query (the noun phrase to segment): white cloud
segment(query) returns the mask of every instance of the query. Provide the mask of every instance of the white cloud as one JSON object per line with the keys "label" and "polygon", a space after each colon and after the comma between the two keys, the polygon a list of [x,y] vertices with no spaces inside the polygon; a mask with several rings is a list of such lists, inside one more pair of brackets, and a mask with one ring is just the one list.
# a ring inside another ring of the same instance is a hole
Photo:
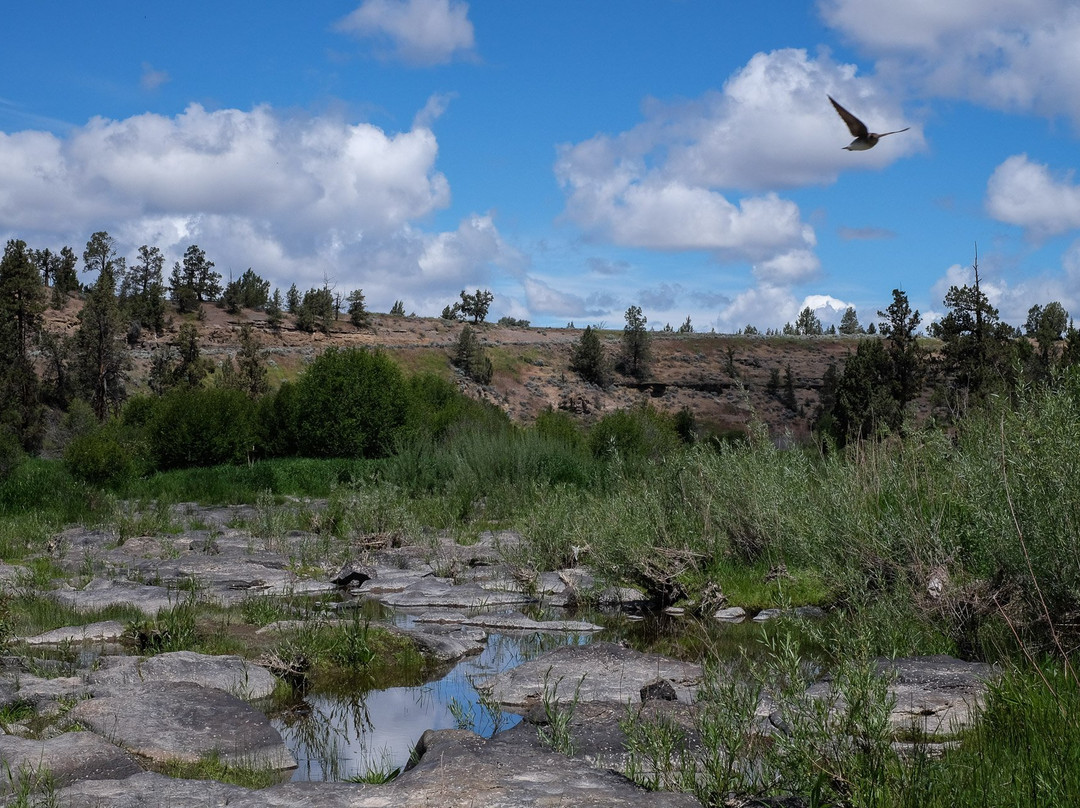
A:
{"label": "white cloud", "polygon": [[430,96],[422,109],[414,116],[413,129],[421,128],[430,129],[434,122],[444,114],[451,100],[456,97],[456,93],[435,93]]}
{"label": "white cloud", "polygon": [[1030,161],[1025,153],[1009,157],[995,169],[987,184],[986,207],[990,215],[997,220],[1022,227],[1035,239],[1060,234],[1080,227],[1080,185],[1073,183],[1073,173],[1069,171],[1056,177],[1051,174],[1048,166]]}
{"label": "white cloud", "polygon": [[776,328],[788,321],[794,321],[799,311],[798,301],[788,288],[771,285],[762,285],[747,289],[740,293],[726,306],[720,310],[715,323],[716,329],[723,333],[731,333],[751,324],[763,332],[768,328]]}
{"label": "white cloud", "polygon": [[825,328],[831,325],[838,325],[843,313],[851,304],[831,296],[822,294],[813,294],[805,297],[798,308],[800,312],[805,308],[809,307],[818,317]]}
{"label": "white cloud", "polygon": [[754,266],[753,271],[754,276],[765,283],[791,285],[814,279],[819,275],[820,267],[820,262],[817,256],[812,251],[805,249],[796,249],[775,256]]}
{"label": "white cloud", "polygon": [[1080,127],[1080,53],[1074,45],[1080,37],[1080,7],[1072,0],[951,0],[945,3],[938,0],[820,0],[819,5],[824,20],[879,59],[877,72],[895,78],[905,86],[921,85],[921,92],[964,98],[1005,110],[1030,111],[1049,116],[1066,113]]}
{"label": "white cloud", "polygon": [[590,307],[582,297],[557,289],[541,279],[533,277],[526,277],[522,280],[529,312],[534,315],[556,315],[560,317],[579,317],[600,314],[595,307]]}
{"label": "white cloud", "polygon": [[[566,217],[595,239],[625,246],[664,250],[708,250],[723,258],[758,262],[765,273],[802,279],[817,271],[811,252],[816,242],[812,227],[803,221],[798,206],[767,189],[829,183],[845,168],[880,168],[925,146],[917,123],[905,118],[896,103],[878,92],[871,80],[856,77],[855,66],[834,63],[826,54],[811,59],[805,50],[789,49],[757,54],[719,90],[692,101],[667,104],[647,102],[642,123],[618,135],[601,134],[576,144],[561,145],[554,171],[566,195]],[[912,125],[912,130],[872,151],[853,154],[842,149],[852,138],[826,98],[827,93],[841,99],[878,131]],[[739,197],[739,191],[767,192]]]}
{"label": "white cloud", "polygon": [[454,284],[479,282],[476,277],[476,267],[493,263],[508,269],[517,266],[522,262],[521,256],[504,242],[498,232],[490,215],[474,215],[462,221],[457,231],[440,233],[426,239],[426,243],[417,263],[419,269],[429,281],[437,283],[443,281]]}
{"label": "white cloud", "polygon": [[418,226],[434,212],[449,205],[450,185],[435,165],[439,145],[431,129],[421,126],[393,134],[368,124],[352,124],[333,118],[284,118],[268,107],[208,111],[195,104],[175,118],[148,114],[117,121],[96,118],[62,137],[39,131],[0,133],[0,234],[42,245],[71,244],[79,252],[92,231],[107,229],[129,256],[143,243],[161,247],[171,264],[189,244],[198,243],[225,276],[251,268],[276,285],[309,288],[327,279],[343,288],[363,287],[372,306],[388,306],[397,298],[422,311],[437,301],[439,310],[465,286],[485,284],[493,267],[515,272],[524,260],[501,237],[490,215],[471,214],[454,231],[427,233]]}
{"label": "white cloud", "polygon": [[[980,289],[986,296],[991,305],[998,309],[1001,320],[1021,327],[1025,321],[1029,308],[1035,304],[1044,305],[1052,301],[1060,302],[1064,308],[1075,316],[1080,314],[1080,239],[1072,244],[1063,256],[1061,269],[1050,268],[1035,276],[1010,280],[1004,276],[993,257],[980,257]],[[974,285],[974,273],[972,267],[956,264],[949,266],[931,288],[935,300],[943,301],[949,288]],[[944,310],[940,312],[924,313],[923,319],[924,325],[946,314]]]}
{"label": "white cloud", "polygon": [[469,4],[455,0],[365,0],[360,6],[336,24],[337,30],[355,35],[361,38],[371,38],[389,43],[390,50],[382,55],[417,65],[434,65],[447,63],[458,57],[471,55],[475,45],[473,25],[468,18]]}
{"label": "white cloud", "polygon": [[267,106],[247,112],[231,109],[208,112],[195,103],[175,118],[146,114],[118,121],[96,118],[62,138],[43,132],[0,133],[0,220],[5,226],[32,227],[46,221],[86,227],[97,221],[111,222],[144,216],[242,213],[272,220],[279,229],[301,232],[316,229],[335,229],[354,234],[389,231],[448,204],[449,190],[445,177],[433,168],[438,146],[431,130],[416,129],[391,136],[369,124],[350,124],[326,118],[297,121],[280,120]]}
{"label": "white cloud", "polygon": [[172,79],[168,72],[154,69],[148,62],[142,62],[142,74],[140,80],[140,86],[144,91],[152,92]]}

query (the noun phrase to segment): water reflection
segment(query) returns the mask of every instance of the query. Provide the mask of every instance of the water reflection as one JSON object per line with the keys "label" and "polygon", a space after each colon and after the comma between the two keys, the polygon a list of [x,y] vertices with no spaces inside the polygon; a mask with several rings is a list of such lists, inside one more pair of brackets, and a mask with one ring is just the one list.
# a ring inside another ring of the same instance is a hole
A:
{"label": "water reflection", "polygon": [[[351,694],[334,693],[308,694],[304,701],[272,719],[299,764],[292,780],[338,780],[392,771],[407,764],[413,745],[425,730],[452,728],[459,725],[454,711],[470,718],[473,730],[488,737],[493,731],[493,714],[482,706],[473,682],[515,666],[564,644],[587,644],[589,636],[525,634],[491,634],[483,653],[460,661],[442,678],[418,687],[396,687]],[[504,712],[499,719],[499,730],[505,730],[521,721],[520,716]],[[409,623],[407,615],[398,622]]]}

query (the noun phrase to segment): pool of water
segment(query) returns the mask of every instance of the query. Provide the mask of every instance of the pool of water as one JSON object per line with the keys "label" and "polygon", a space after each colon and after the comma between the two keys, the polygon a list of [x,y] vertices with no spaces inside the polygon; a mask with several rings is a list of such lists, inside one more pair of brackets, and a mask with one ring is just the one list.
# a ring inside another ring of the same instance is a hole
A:
{"label": "pool of water", "polygon": [[[514,667],[549,650],[570,643],[584,644],[591,638],[586,635],[490,634],[484,652],[461,660],[440,679],[418,686],[375,689],[364,692],[307,694],[303,704],[271,719],[299,764],[292,780],[339,780],[395,771],[407,764],[413,747],[425,730],[465,727],[487,736],[515,725],[522,719],[517,715],[487,708],[482,703],[472,682]],[[407,625],[412,620],[406,615],[397,615],[394,622]]]}
{"label": "pool of water", "polygon": [[[398,686],[345,693],[308,693],[302,703],[270,719],[299,763],[292,780],[337,780],[391,773],[407,764],[413,747],[425,730],[465,727],[487,737],[521,722],[520,715],[486,707],[472,683],[507,670],[565,644],[586,644],[594,638],[610,641],[624,641],[636,649],[684,659],[700,659],[703,655],[736,658],[748,648],[756,647],[763,627],[752,623],[734,626],[655,614],[644,618],[617,613],[567,613],[536,608],[529,614],[536,619],[568,618],[585,620],[605,626],[601,633],[582,635],[522,633],[489,634],[483,653],[462,659],[440,678],[418,686]],[[355,604],[367,619],[408,627],[415,625],[413,616],[368,602]]]}

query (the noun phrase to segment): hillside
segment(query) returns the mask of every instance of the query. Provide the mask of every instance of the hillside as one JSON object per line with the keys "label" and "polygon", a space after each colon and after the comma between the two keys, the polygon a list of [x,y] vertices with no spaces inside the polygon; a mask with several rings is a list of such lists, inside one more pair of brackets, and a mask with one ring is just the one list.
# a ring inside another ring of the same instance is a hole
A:
{"label": "hillside", "polygon": [[[329,334],[299,332],[288,323],[277,332],[269,328],[262,312],[245,310],[234,316],[213,305],[206,305],[203,320],[173,316],[161,337],[145,330],[134,347],[133,390],[144,386],[151,350],[175,341],[180,325],[189,320],[197,325],[202,353],[217,363],[236,350],[241,324],[250,323],[257,333],[274,382],[294,378],[306,362],[329,346],[360,346],[387,350],[405,369],[430,371],[456,380],[467,394],[497,404],[517,422],[528,423],[548,407],[571,411],[586,420],[645,401],[671,414],[687,407],[701,425],[720,432],[743,431],[755,412],[778,437],[788,433],[797,440],[806,437],[818,400],[822,377],[831,361],[840,364],[856,343],[855,338],[821,337],[774,337],[651,332],[651,374],[643,383],[615,374],[612,386],[605,390],[583,382],[568,369],[571,346],[580,338],[582,328],[505,327],[485,322],[477,328],[495,367],[492,383],[482,388],[461,376],[449,362],[463,324],[436,318],[372,315],[370,327],[356,329],[343,316]],[[766,391],[772,370],[777,369],[782,377],[790,366],[798,411],[794,413]],[[75,329],[80,302],[72,299],[64,310],[47,312],[47,329],[63,332]],[[622,329],[600,332],[609,359],[617,355]]]}

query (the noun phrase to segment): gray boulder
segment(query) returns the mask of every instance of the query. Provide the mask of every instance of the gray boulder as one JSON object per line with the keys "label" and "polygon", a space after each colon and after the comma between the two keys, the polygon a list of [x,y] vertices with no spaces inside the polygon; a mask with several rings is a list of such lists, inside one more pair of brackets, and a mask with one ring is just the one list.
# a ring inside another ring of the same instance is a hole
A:
{"label": "gray boulder", "polygon": [[47,645],[69,643],[104,642],[115,642],[121,639],[125,631],[125,624],[119,621],[102,621],[80,626],[70,626],[60,628],[22,639],[27,645]]}
{"label": "gray boulder", "polygon": [[183,595],[165,587],[141,584],[129,581],[94,578],[82,589],[63,588],[49,592],[48,596],[80,612],[102,609],[119,604],[134,606],[149,616],[156,615],[159,611],[173,607],[182,601]]}
{"label": "gray boulder", "polygon": [[878,670],[891,678],[890,693],[897,699],[889,720],[894,730],[914,730],[928,737],[953,733],[972,726],[984,704],[988,682],[1001,674],[995,666],[984,663],[968,662],[946,655],[878,660]]}
{"label": "gray boulder", "polygon": [[460,585],[453,585],[439,579],[425,578],[402,591],[378,597],[385,605],[401,608],[436,608],[479,609],[489,607],[521,604],[534,602],[534,598],[522,592],[504,591],[489,589],[475,583]]}
{"label": "gray boulder", "polygon": [[96,686],[95,692],[104,694],[111,687],[143,683],[189,682],[210,688],[217,688],[244,700],[256,700],[271,696],[277,684],[277,678],[264,668],[235,655],[207,655],[186,651],[162,653],[142,660],[132,657],[107,657],[99,669],[88,676],[88,681]]}
{"label": "gray boulder", "polygon": [[228,805],[234,808],[397,808],[404,806],[429,806],[433,808],[533,808],[537,806],[573,806],[577,808],[700,808],[700,803],[690,795],[647,791],[611,771],[595,768],[582,760],[565,758],[538,745],[535,732],[503,733],[487,740],[465,730],[428,730],[417,745],[420,761],[395,780],[381,786],[344,783],[288,783],[256,791],[209,781],[176,780],[152,773],[143,773],[123,780],[79,783],[57,792],[58,802],[68,808],[146,808],[162,806]]}
{"label": "gray boulder", "polygon": [[122,779],[143,771],[131,755],[92,732],[68,732],[47,740],[31,740],[9,735],[0,735],[0,758],[6,766],[10,777],[0,778],[0,793],[8,787],[14,790],[23,777],[47,773],[54,784],[62,786],[83,780]]}
{"label": "gray boulder", "polygon": [[216,751],[225,763],[276,769],[294,768],[296,763],[277,732],[262,713],[239,699],[217,688],[209,688],[188,682],[167,682],[138,684],[116,689],[113,695],[90,699],[75,706],[68,715],[71,721],[85,726],[129,751],[158,762],[173,760],[194,762],[204,755]]}

